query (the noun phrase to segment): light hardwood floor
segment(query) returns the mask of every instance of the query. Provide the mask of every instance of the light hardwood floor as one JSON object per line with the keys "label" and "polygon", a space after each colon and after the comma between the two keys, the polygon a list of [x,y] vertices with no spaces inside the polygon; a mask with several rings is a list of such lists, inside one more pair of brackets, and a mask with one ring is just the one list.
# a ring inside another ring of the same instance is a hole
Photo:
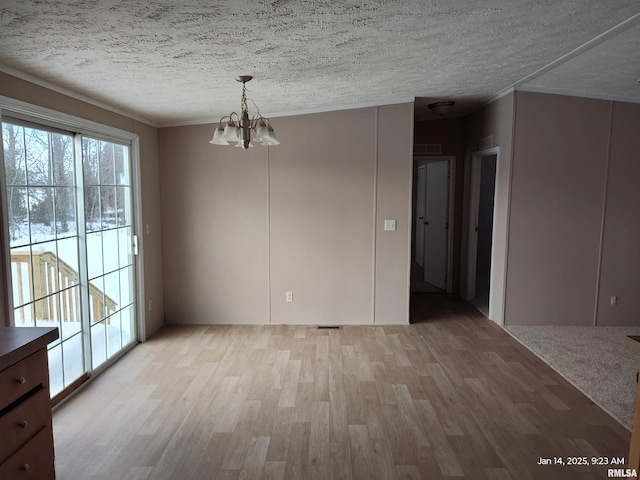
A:
{"label": "light hardwood floor", "polygon": [[457,477],[479,480],[607,479],[606,467],[537,465],[540,458],[566,457],[626,457],[630,433],[497,326],[466,305],[429,298],[430,304],[415,305],[415,317],[422,322],[408,326],[355,326],[323,331],[307,326],[166,326],[145,344],[141,344],[54,412],[57,480],[122,479],[430,479]]}

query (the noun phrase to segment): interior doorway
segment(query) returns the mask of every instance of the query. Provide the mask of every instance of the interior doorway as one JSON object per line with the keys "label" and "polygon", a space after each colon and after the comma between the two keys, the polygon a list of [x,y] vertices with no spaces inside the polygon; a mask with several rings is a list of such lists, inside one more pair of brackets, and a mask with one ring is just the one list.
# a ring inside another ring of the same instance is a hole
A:
{"label": "interior doorway", "polygon": [[415,157],[416,172],[414,222],[414,250],[411,279],[411,293],[451,293],[451,261],[452,241],[450,225],[453,225],[451,199],[453,192],[451,181],[453,174],[454,157]]}
{"label": "interior doorway", "polygon": [[469,255],[466,299],[490,319],[490,293],[491,287],[494,226],[495,194],[498,152],[495,148],[472,155],[471,200],[469,220]]}

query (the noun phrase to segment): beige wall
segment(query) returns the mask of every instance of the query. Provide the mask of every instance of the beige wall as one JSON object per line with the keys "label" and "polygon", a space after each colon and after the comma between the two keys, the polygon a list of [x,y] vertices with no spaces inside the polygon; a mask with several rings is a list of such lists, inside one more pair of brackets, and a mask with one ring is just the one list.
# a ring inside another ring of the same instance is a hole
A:
{"label": "beige wall", "polygon": [[[640,241],[640,230],[635,209],[640,199],[637,188],[640,171],[637,167],[639,106],[573,97],[517,92],[515,141],[509,238],[506,324],[609,325],[640,324],[637,294],[640,288],[638,245]],[[609,295],[619,295],[619,306],[609,307]]]}
{"label": "beige wall", "polygon": [[[608,168],[600,277],[598,298],[597,325],[640,325],[640,215],[637,210],[640,205],[640,104],[614,103],[611,131],[611,143]],[[611,296],[618,296],[618,305],[612,308],[609,301]]]}
{"label": "beige wall", "polygon": [[[294,323],[301,324],[408,323],[408,270],[410,227],[412,104],[389,106],[279,118],[273,120],[281,145],[269,148],[258,146],[249,150],[209,145],[212,125],[160,129],[163,206],[166,319],[173,323]],[[397,219],[398,231],[382,232],[383,219]],[[293,303],[284,302],[286,291],[293,291]]]}
{"label": "beige wall", "polygon": [[[407,104],[280,118],[274,121],[282,146],[244,150],[210,146],[211,125],[159,129],[0,72],[0,95],[139,134],[142,224],[149,225],[149,234],[142,235],[145,307],[147,336],[157,330],[165,320],[176,323],[407,323],[410,233],[412,104]],[[491,134],[500,150],[497,181],[495,250],[492,298],[494,320],[508,324],[640,325],[640,248],[640,223],[633,207],[640,204],[637,124],[640,117],[640,105],[522,92],[500,98],[469,117],[465,177],[468,186],[472,152],[478,151],[478,140]],[[468,210],[462,221],[461,293],[465,293]],[[384,219],[397,219],[396,232],[383,231]],[[294,303],[285,303],[284,291],[293,291]],[[609,306],[609,297],[618,296],[618,306]]]}
{"label": "beige wall", "polygon": [[255,147],[245,151],[239,148],[214,146],[208,143],[213,133],[212,125],[160,128],[160,147],[163,227],[163,253],[165,277],[165,318],[168,323],[267,323],[269,316],[269,245],[268,148]]}
{"label": "beige wall", "polygon": [[[101,108],[9,75],[0,72],[0,95],[102,124],[138,134],[140,145],[140,157],[142,212],[142,224],[150,224],[150,235],[143,237],[144,259],[144,299],[153,301],[152,312],[146,311],[145,318],[145,330],[147,337],[161,326],[164,318],[163,299],[163,277],[161,251],[161,228],[158,151],[157,144],[157,129],[128,117]],[[3,296],[7,294],[5,285],[1,284]],[[3,263],[8,260],[3,258]]]}
{"label": "beige wall", "polygon": [[[138,121],[134,121],[134,131],[139,137],[140,161],[140,177],[141,189],[140,193],[142,214],[141,222],[143,230],[139,236],[143,257],[145,317],[145,333],[147,337],[159,329],[164,322],[164,295],[162,251],[162,223],[160,199],[160,173],[158,140],[158,129]],[[151,301],[151,309],[148,308]]]}
{"label": "beige wall", "polygon": [[480,140],[493,135],[492,147],[499,147],[498,161],[496,171],[496,183],[494,217],[494,227],[490,298],[490,318],[500,324],[504,323],[504,296],[507,272],[506,254],[508,247],[508,239],[513,138],[514,106],[515,94],[509,94],[484,107],[470,116],[468,148],[465,160],[465,184],[467,185],[464,202],[465,209],[462,223],[463,233],[461,271],[461,295],[466,296],[468,254],[470,188],[471,178],[472,154],[480,151]]}
{"label": "beige wall", "polygon": [[[409,280],[412,221],[412,183],[411,179],[413,167],[412,150],[413,109],[405,105],[384,106],[379,108],[377,151],[376,215],[375,234],[376,242],[375,255],[375,322],[381,324],[408,323]],[[384,231],[384,219],[397,220],[397,231]],[[400,139],[408,139],[404,143]]]}
{"label": "beige wall", "polygon": [[[376,130],[375,108],[344,111],[275,119],[281,145],[271,148],[269,153],[271,297],[271,322],[278,323],[344,324],[349,323],[371,323],[373,316],[373,296],[372,289],[374,236],[373,232]],[[285,291],[293,291],[293,303],[285,303]]]}

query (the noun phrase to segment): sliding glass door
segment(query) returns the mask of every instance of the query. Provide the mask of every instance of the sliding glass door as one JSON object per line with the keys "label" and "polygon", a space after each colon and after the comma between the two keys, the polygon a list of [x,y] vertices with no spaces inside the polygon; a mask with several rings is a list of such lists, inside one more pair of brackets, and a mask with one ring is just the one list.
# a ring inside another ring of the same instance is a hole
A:
{"label": "sliding glass door", "polygon": [[131,189],[128,146],[91,138],[82,137],[85,242],[89,288],[88,316],[90,320],[91,340],[91,363],[95,369],[135,339],[134,290],[133,278]]}
{"label": "sliding glass door", "polygon": [[54,326],[59,328],[60,339],[49,345],[50,387],[54,396],[135,341],[136,336],[132,217],[130,161],[130,146],[23,122],[9,120],[2,123],[3,150],[11,266],[11,281],[15,326]]}

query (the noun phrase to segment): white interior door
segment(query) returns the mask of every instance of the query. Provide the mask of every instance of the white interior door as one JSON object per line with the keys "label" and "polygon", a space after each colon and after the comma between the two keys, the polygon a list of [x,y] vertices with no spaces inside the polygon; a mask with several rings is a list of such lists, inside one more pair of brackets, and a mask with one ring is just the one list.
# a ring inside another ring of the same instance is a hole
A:
{"label": "white interior door", "polygon": [[448,209],[449,161],[444,161],[426,163],[426,177],[424,245],[424,280],[429,283],[443,290],[447,290],[447,262],[448,230]]}
{"label": "white interior door", "polygon": [[420,267],[424,267],[424,240],[425,228],[424,224],[425,208],[426,178],[426,165],[420,165],[418,168],[416,194],[415,229],[414,227],[415,237],[415,261]]}

